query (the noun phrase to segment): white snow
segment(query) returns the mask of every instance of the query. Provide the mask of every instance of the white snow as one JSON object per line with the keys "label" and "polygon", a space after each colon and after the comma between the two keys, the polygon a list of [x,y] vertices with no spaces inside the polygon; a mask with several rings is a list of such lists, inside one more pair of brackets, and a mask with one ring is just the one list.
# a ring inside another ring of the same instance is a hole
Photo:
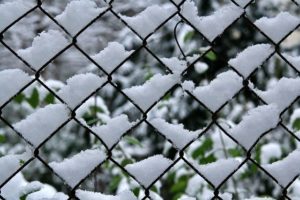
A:
{"label": "white snow", "polygon": [[242,145],[247,149],[249,149],[260,136],[267,131],[273,128],[275,128],[280,120],[279,111],[276,105],[270,104],[272,105],[267,105],[259,106],[255,108],[250,110],[247,114],[243,116],[242,121],[237,125],[229,130],[229,131],[234,138]]}
{"label": "white snow", "polygon": [[[67,200],[68,198],[68,196],[63,193],[59,192],[56,191],[55,188],[47,184],[42,184],[40,183],[42,187],[41,189],[35,192],[31,193],[26,193],[28,194],[26,198],[26,200]],[[34,182],[30,182],[26,187],[32,183]]]}
{"label": "white snow", "polygon": [[97,193],[88,191],[80,190],[76,190],[76,196],[81,200],[137,200],[137,199],[131,191],[127,190],[122,192],[117,195],[106,195],[101,193]]}
{"label": "white snow", "polygon": [[201,74],[208,70],[209,67],[208,64],[207,64],[203,62],[198,62],[200,61],[196,62],[194,65],[194,68],[197,73]]}
{"label": "white snow", "polygon": [[75,75],[67,80],[67,85],[61,88],[57,94],[72,108],[74,108],[99,88],[105,83],[106,79],[107,78],[101,77],[98,76],[98,75],[90,73],[85,73],[87,74],[79,74]]}
{"label": "white snow", "polygon": [[275,200],[273,198],[263,197],[253,197],[249,198],[244,200]]}
{"label": "white snow", "polygon": [[[243,86],[243,80],[238,74],[231,70],[218,74],[216,78],[209,83],[208,85],[204,86],[200,86],[190,91],[197,99],[207,106],[210,110],[214,112],[219,109],[222,105],[233,97]],[[192,89],[191,85],[187,84],[182,86],[186,89]]]}
{"label": "white snow", "polygon": [[261,151],[260,158],[262,164],[265,164],[270,162],[270,159],[274,158],[278,159],[281,158],[282,154],[281,148],[280,144],[276,143],[270,143],[266,144],[261,147]]}
{"label": "white snow", "polygon": [[124,134],[132,127],[137,123],[135,122],[129,122],[128,117],[127,115],[122,114],[107,121],[107,123],[105,125],[95,126],[90,129],[97,134],[110,149],[114,144],[118,142],[122,136]]}
{"label": "white snow", "polygon": [[233,4],[229,4],[224,6],[220,8],[211,15],[209,16],[198,16],[198,11],[196,6],[195,5],[194,1],[190,0],[187,0],[183,5],[181,13],[195,28],[199,31],[210,41],[212,41],[217,37],[223,33],[225,29],[229,26],[244,13],[244,9],[241,8]]}
{"label": "white snow", "polygon": [[24,59],[36,70],[38,70],[64,48],[68,45],[68,40],[64,37],[62,33],[56,30],[50,30],[47,32],[43,31],[43,32],[33,39],[32,46],[25,49],[18,50],[17,53]]}
{"label": "white snow", "polygon": [[10,179],[8,183],[4,185],[1,189],[1,196],[8,200],[19,200],[20,194],[22,190],[28,183],[25,179],[22,173],[18,172],[12,179]]}
{"label": "white snow", "polygon": [[7,2],[0,4],[0,32],[2,31],[12,23],[28,11],[33,7],[33,2],[28,0],[17,0],[13,1]]}
{"label": "white snow", "polygon": [[162,134],[174,144],[174,146],[180,150],[185,147],[188,143],[197,138],[201,131],[202,130],[194,131],[185,130],[183,124],[171,124],[167,122],[163,119],[159,118],[154,118],[156,119],[151,119],[149,122]]}
{"label": "white snow", "polygon": [[263,17],[255,21],[254,24],[260,29],[267,35],[275,42],[277,43],[278,42],[283,38],[291,31],[297,27],[300,23],[300,18],[294,16],[287,12],[280,12],[278,15],[272,18]]}
{"label": "white snow", "polygon": [[283,56],[296,68],[299,72],[300,70],[300,56],[292,56],[285,53],[283,53]]}
{"label": "white snow", "polygon": [[265,101],[269,104],[273,103],[276,104],[279,110],[282,111],[290,105],[300,94],[300,79],[299,77],[295,78],[289,78],[283,77],[275,84],[271,86],[272,87],[265,91],[262,91],[257,89],[253,89],[257,95],[258,95]]}
{"label": "white snow", "polygon": [[[31,81],[31,80],[30,76],[26,73],[19,69],[6,69],[8,70],[4,70],[0,71],[0,106],[7,102],[7,101],[15,95],[21,89],[27,84]],[[11,82],[13,79],[13,85]]]}
{"label": "white snow", "polygon": [[89,149],[89,150],[82,151],[79,153],[75,155],[70,158],[65,159],[61,162],[53,162],[49,163],[49,166],[62,178],[66,181],[69,186],[74,187],[91,172],[100,164],[105,160],[106,156],[104,152],[98,149],[92,149],[94,150]]}
{"label": "white snow", "polygon": [[25,152],[21,154],[9,155],[8,155],[1,157],[0,158],[0,184],[1,184],[5,181],[15,172],[22,166],[21,162],[23,161],[25,162],[31,158],[32,156],[30,152],[28,151]]}
{"label": "white snow", "polygon": [[240,163],[237,159],[231,158],[227,159],[221,159],[215,162],[203,165],[200,165],[195,162],[193,162],[193,166],[205,177],[216,187],[233,172],[238,167]]}
{"label": "white snow", "polygon": [[94,1],[88,0],[74,0],[69,3],[68,4],[63,12],[59,15],[54,18],[69,32],[73,35],[75,35],[90,22],[95,18],[106,10],[105,6],[102,8],[98,8],[96,3]]}
{"label": "white snow", "polygon": [[69,117],[69,111],[66,105],[62,104],[52,104],[45,107],[37,109],[35,112],[28,116],[23,120],[13,125],[16,130],[21,133],[24,138],[29,141],[32,145],[37,146],[53,133],[55,130],[65,122],[66,122]]}
{"label": "white snow", "polygon": [[97,54],[92,56],[91,56],[96,62],[98,64],[108,73],[110,73],[128,57],[134,52],[134,50],[128,51],[127,52],[123,45],[117,42],[109,42],[107,47],[105,48]]}
{"label": "white snow", "polygon": [[274,49],[272,45],[266,44],[259,44],[251,46],[248,47],[237,55],[237,57],[229,60],[228,63],[246,78],[257,68],[261,65],[262,65],[265,60],[274,52]]}
{"label": "white snow", "polygon": [[192,63],[199,57],[196,55],[192,55],[194,56],[187,57],[187,61],[183,60],[180,60],[180,59],[176,57],[166,58],[160,58],[163,63],[170,69],[175,73],[182,73],[188,66],[188,62],[191,63]]}
{"label": "white snow", "polygon": [[148,7],[144,10],[135,16],[130,17],[122,15],[120,15],[121,18],[127,22],[129,26],[133,28],[136,32],[140,34],[141,37],[145,37],[151,33],[154,32],[157,27],[163,22],[169,18],[172,14],[176,12],[176,7],[167,5],[153,5]]}
{"label": "white snow", "polygon": [[142,85],[138,86],[134,86],[123,90],[138,106],[145,111],[157,101],[170,89],[176,84],[180,82],[180,75],[176,74],[170,74],[166,75],[156,74],[147,81]]}
{"label": "white snow", "polygon": [[126,165],[125,168],[128,172],[134,176],[143,186],[148,187],[173,163],[170,159],[166,158],[161,155],[155,155],[141,161],[131,164]]}
{"label": "white snow", "polygon": [[195,200],[197,199],[193,197],[183,196],[185,197],[181,197],[177,200]]}
{"label": "white snow", "polygon": [[268,171],[281,185],[285,187],[291,181],[298,175],[300,174],[300,167],[299,169],[300,163],[300,150],[298,149],[289,154],[288,156],[283,159],[279,161],[277,161],[271,164],[266,164],[261,166]]}

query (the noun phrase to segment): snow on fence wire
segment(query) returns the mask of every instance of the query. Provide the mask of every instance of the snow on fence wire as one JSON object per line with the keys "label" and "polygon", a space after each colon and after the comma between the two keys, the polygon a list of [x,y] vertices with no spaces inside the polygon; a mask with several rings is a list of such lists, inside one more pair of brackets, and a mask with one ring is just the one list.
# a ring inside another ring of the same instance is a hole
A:
{"label": "snow on fence wire", "polygon": [[[151,6],[134,17],[120,15],[114,9],[114,1],[107,2],[107,7],[98,8],[92,1],[72,1],[61,15],[53,18],[43,7],[43,1],[37,0],[36,3],[29,1],[16,1],[0,5],[0,42],[35,74],[33,78],[18,68],[0,71],[0,112],[18,94],[35,82],[39,83],[58,99],[62,103],[49,105],[36,111],[25,119],[15,124],[11,124],[0,114],[0,119],[12,129],[32,147],[33,154],[29,151],[19,155],[9,155],[0,158],[0,191],[14,176],[35,159],[40,161],[70,187],[68,197],[59,197],[55,199],[107,199],[106,195],[86,192],[77,188],[99,166],[106,160],[111,161],[139,183],[144,189],[144,199],[152,199],[150,189],[155,183],[179,161],[183,161],[210,184],[214,191],[213,199],[224,199],[218,190],[239,169],[247,162],[251,162],[263,171],[281,187],[281,196],[286,199],[291,199],[287,194],[287,190],[300,173],[300,168],[290,167],[300,163],[300,151],[296,150],[284,159],[273,164],[261,165],[251,157],[251,151],[256,145],[261,137],[277,127],[281,127],[297,140],[300,141],[298,137],[281,122],[281,116],[300,96],[300,78],[281,78],[271,90],[261,91],[250,84],[249,79],[263,63],[276,53],[291,67],[300,73],[299,58],[285,55],[280,52],[279,44],[300,26],[300,19],[284,11],[273,18],[261,18],[252,23],[244,9],[255,0],[236,0],[209,16],[199,17],[194,3],[190,0],[170,0],[172,7]],[[169,70],[167,75],[156,74],[143,85],[121,90],[113,80],[112,75],[136,50],[126,51],[123,46],[115,42],[110,43],[103,51],[94,56],[90,56],[76,44],[77,37],[95,21],[108,12],[114,15],[144,42],[139,48],[144,49]],[[214,50],[214,40],[241,18],[245,20],[268,40],[269,44],[258,44],[248,47],[228,62],[231,69],[220,74],[206,86],[197,86],[191,81],[180,81],[190,67],[209,52]],[[166,159],[163,155],[156,155],[124,167],[113,158],[112,151],[122,136],[144,122],[154,128],[163,136],[172,143],[179,153],[175,160]],[[186,93],[211,112],[213,121],[202,131],[189,131],[178,125],[171,124],[160,118],[148,119],[147,114],[173,87],[182,87]],[[183,56],[182,60],[175,58],[160,58],[147,47],[147,39],[177,14],[181,19],[174,29],[174,37],[179,24],[186,23],[195,29],[211,46],[199,57],[187,57],[177,43]],[[76,110],[89,98],[108,84],[124,95],[143,115],[143,119],[130,123],[126,115],[121,115],[110,120],[106,125],[91,127],[76,118]],[[71,120],[75,121],[99,139],[105,147],[105,151],[98,149],[85,150],[76,155],[61,162],[46,163],[39,153],[40,148],[63,127]],[[213,125],[217,126],[230,138],[243,148],[247,156],[241,161],[232,158],[220,160],[206,165],[200,165],[185,158],[185,149],[194,141],[200,138]],[[76,48],[106,75],[101,77],[91,73],[75,75],[67,81],[67,85],[57,93],[47,86],[40,78],[41,72],[58,56],[71,47]],[[39,10],[46,15],[72,39],[68,41],[59,30],[44,32],[35,38],[31,47],[23,50],[15,51],[3,40],[3,34],[12,26],[34,10]],[[242,90],[252,93],[263,105],[249,111],[238,125],[232,128],[224,127],[218,120],[218,112]],[[131,192],[127,190],[114,199],[137,199]],[[26,160],[20,168],[19,159]],[[291,0],[295,5],[300,6],[296,1]],[[0,192],[0,199],[4,199]],[[76,12],[84,9],[85,12]]]}

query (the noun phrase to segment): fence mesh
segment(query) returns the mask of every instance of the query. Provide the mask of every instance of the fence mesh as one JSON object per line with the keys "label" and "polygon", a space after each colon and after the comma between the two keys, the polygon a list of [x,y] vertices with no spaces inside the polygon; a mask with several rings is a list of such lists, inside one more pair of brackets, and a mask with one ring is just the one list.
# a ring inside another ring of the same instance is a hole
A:
{"label": "fence mesh", "polygon": [[[104,161],[109,161],[113,163],[134,179],[137,178],[130,173],[113,157],[113,151],[117,144],[114,144],[111,148],[85,124],[76,118],[76,111],[86,100],[94,95],[106,85],[110,85],[130,102],[141,112],[143,116],[127,133],[131,131],[144,122],[151,127],[154,127],[147,118],[148,112],[157,105],[158,101],[145,110],[142,108],[123,91],[113,80],[113,75],[117,69],[121,67],[131,57],[129,56],[112,71],[109,73],[101,66],[77,44],[77,38],[89,27],[97,20],[101,20],[101,17],[108,13],[112,14],[116,17],[138,37],[142,40],[142,44],[134,53],[143,49],[150,54],[162,65],[167,69],[168,73],[173,74],[173,72],[148,46],[148,39],[171,19],[178,15],[181,18],[174,28],[174,37],[184,59],[188,60],[177,39],[177,32],[181,24],[187,24],[193,28],[197,33],[201,35],[210,46],[200,57],[193,61],[188,63],[188,67],[181,73],[181,77],[185,77],[189,69],[198,61],[212,51],[216,54],[221,57],[220,53],[214,51],[215,44],[215,40],[222,40],[222,35],[213,41],[210,40],[202,33],[182,14],[181,10],[185,0],[179,3],[169,0],[177,10],[165,20],[156,27],[155,31],[143,37],[121,17],[114,9],[114,0],[107,2],[108,7],[98,16],[87,24],[76,35],[72,34],[51,15],[44,9],[42,0],[37,0],[36,4],[24,14],[1,31],[0,36],[0,41],[3,46],[13,54],[32,71],[35,75],[34,79],[30,82],[22,87],[18,92],[0,107],[0,119],[25,141],[34,149],[34,155],[4,181],[0,185],[0,190],[17,174],[34,160],[38,160],[55,175],[59,176],[40,155],[40,149],[69,122],[73,120],[93,134],[102,142],[106,149],[106,159],[97,167],[101,167]],[[65,122],[61,122],[60,126],[38,145],[34,145],[15,129],[15,127],[2,116],[2,110],[19,94],[36,82],[40,84],[45,88],[62,103],[68,105],[53,89],[49,88],[40,77],[43,70],[59,56],[71,47],[76,48],[85,57],[107,76],[106,82],[87,97],[78,105],[74,108],[69,108],[71,114]],[[3,35],[15,24],[31,13],[37,10],[40,11],[50,19],[64,31],[73,40],[67,46],[57,53],[40,68],[37,70],[23,58],[3,40]],[[172,163],[172,164],[159,175],[156,180],[146,187],[141,184],[144,189],[144,197],[141,199],[151,199],[150,194],[151,187],[169,171],[174,166],[180,161],[184,161],[189,166],[212,186],[214,193],[213,199],[223,199],[219,195],[220,189],[234,174],[238,170],[247,163],[252,163],[264,172],[280,186],[281,190],[281,199],[293,199],[287,195],[288,189],[298,177],[296,177],[285,186],[282,186],[277,179],[252,157],[252,151],[260,140],[257,140],[250,148],[246,148],[241,144],[222,126],[218,120],[218,115],[221,109],[225,107],[229,102],[228,101],[215,111],[211,111],[207,106],[196,97],[189,90],[184,91],[197,102],[204,107],[211,113],[212,117],[211,123],[201,132],[195,140],[201,138],[212,126],[216,126],[220,129],[230,138],[242,148],[246,156],[236,169],[229,174],[217,187],[201,173],[195,167],[185,156],[185,151],[194,140],[178,151],[179,155]],[[297,29],[299,28],[300,24],[278,42],[274,42],[269,35],[256,26],[248,17],[246,10],[240,17],[229,25],[223,32],[224,32],[240,20],[245,20],[249,26],[261,33],[269,43],[273,45],[275,50],[268,59],[276,54],[299,74],[300,74],[296,67],[283,56],[280,50],[280,44]],[[252,72],[246,79],[236,68],[229,66],[231,70],[235,71],[243,80],[243,87],[236,95],[242,91],[250,92],[260,103],[268,105],[268,103],[264,100],[251,89],[249,85],[249,80],[257,71]],[[96,169],[94,169],[85,178],[81,180],[73,187],[69,187],[69,191],[68,195],[70,199],[79,199],[76,196],[76,191],[79,187]],[[298,141],[300,140],[284,123],[280,121],[277,126],[282,128]],[[176,88],[181,87],[181,85],[177,84],[165,93],[159,100],[163,99],[168,93]],[[298,99],[297,97],[290,106],[281,111],[281,115],[293,105]],[[256,0],[252,0],[241,8],[245,9]],[[238,3],[232,0],[232,3],[239,7],[241,7]],[[299,5],[295,0],[291,0],[295,5],[299,7]],[[272,129],[262,134],[260,138],[266,134],[273,130]],[[0,193],[0,198],[5,199]],[[164,137],[164,134],[160,134]]]}

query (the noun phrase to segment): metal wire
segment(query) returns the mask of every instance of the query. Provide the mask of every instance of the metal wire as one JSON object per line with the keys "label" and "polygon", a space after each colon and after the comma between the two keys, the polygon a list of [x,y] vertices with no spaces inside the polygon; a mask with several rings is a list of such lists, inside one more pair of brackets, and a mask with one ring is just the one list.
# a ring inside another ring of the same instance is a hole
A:
{"label": "metal wire", "polygon": [[[174,28],[174,37],[182,55],[186,60],[186,56],[177,39],[177,29],[181,23],[189,24],[210,46],[200,57],[188,65],[187,69],[183,71],[181,75],[184,76],[189,68],[193,67],[194,64],[205,56],[208,52],[212,51],[220,57],[223,57],[213,49],[216,48],[215,41],[210,41],[180,13],[181,7],[185,0],[178,4],[170,0],[170,1],[178,10],[159,25],[153,33],[143,37],[136,31],[114,11],[113,0],[108,3],[108,8],[84,27],[77,34],[73,36],[43,8],[43,1],[37,0],[35,6],[4,29],[0,34],[0,41],[2,45],[14,55],[35,74],[35,78],[29,83],[19,90],[17,94],[0,107],[0,120],[13,130],[19,136],[34,148],[34,156],[27,161],[14,173],[5,181],[0,186],[0,199],[5,199],[1,194],[1,189],[18,173],[33,161],[38,160],[54,174],[62,179],[43,159],[40,155],[39,151],[41,147],[64,127],[69,121],[73,120],[101,141],[106,150],[107,158],[98,166],[85,178],[80,181],[75,187],[69,189],[69,199],[78,199],[75,194],[76,189],[103,163],[107,161],[111,161],[125,173],[138,182],[125,168],[112,157],[112,152],[118,143],[114,144],[112,148],[108,147],[97,134],[92,131],[89,127],[76,118],[76,110],[88,99],[93,96],[105,86],[110,85],[114,88],[138,109],[142,114],[142,119],[133,127],[124,134],[128,133],[138,127],[141,123],[145,123],[154,129],[153,125],[147,120],[147,114],[163,97],[162,97],[145,111],[142,109],[128,96],[122,90],[114,81],[112,77],[115,71],[119,68],[135,54],[142,49],[146,50],[149,53],[162,65],[166,68],[169,73],[173,73],[148,46],[148,38],[150,37],[170,20],[177,16],[181,18]],[[48,137],[39,145],[35,147],[28,141],[2,116],[2,111],[7,104],[12,101],[14,97],[21,93],[35,82],[39,83],[44,87],[62,103],[68,105],[59,96],[40,79],[41,72],[53,61],[64,52],[72,47],[76,48],[85,57],[107,76],[107,81],[73,109],[70,108],[70,118],[64,122]],[[229,102],[224,103],[217,111],[213,112],[192,94],[188,91],[184,91],[191,97],[212,114],[211,121],[205,129],[201,132],[197,138],[186,145],[179,153],[179,157],[175,159],[171,165],[151,184],[147,188],[140,184],[144,191],[144,197],[141,199],[151,199],[150,194],[150,188],[179,161],[183,161],[205,180],[214,189],[214,197],[211,199],[222,199],[219,195],[221,187],[232,177],[235,172],[247,163],[251,162],[277,183],[281,188],[281,199],[291,199],[287,194],[287,190],[297,177],[286,186],[282,186],[277,180],[256,161],[251,157],[253,149],[264,135],[269,133],[272,129],[267,131],[253,144],[249,150],[246,149],[222,127],[218,121],[218,114]],[[49,60],[37,71],[27,62],[3,40],[3,34],[15,24],[31,13],[36,10],[40,11],[50,19],[64,31],[72,40],[68,45]],[[137,36],[142,40],[142,45],[138,48],[110,73],[107,72],[81,48],[77,44],[77,38],[82,33],[96,21],[100,19],[105,13],[110,13],[116,17]],[[235,171],[234,171],[216,187],[187,160],[185,156],[185,150],[189,147],[191,143],[203,136],[214,124],[220,129],[230,138],[244,150],[246,156]],[[275,53],[300,75],[300,72],[281,54],[279,46],[281,42],[285,39],[294,31],[299,28],[299,25],[292,31],[285,36],[280,42],[276,43],[267,35],[256,26],[249,18],[246,11],[244,14],[224,30],[224,32],[241,19],[244,19],[248,24],[263,35],[267,41],[275,47],[275,52],[266,60],[269,60]],[[232,67],[229,67],[243,78],[243,87],[235,96],[244,91],[250,92],[263,104],[268,104],[248,87],[249,80],[257,71],[257,70],[247,77],[243,77],[239,72]],[[299,142],[300,140],[291,130],[280,121],[277,127],[281,127]],[[170,92],[181,86],[176,85],[166,92],[164,96]],[[288,109],[300,98],[298,97],[294,102],[281,113],[281,115]],[[246,8],[256,0],[252,0],[242,8]],[[296,1],[291,0],[296,6],[300,6]],[[157,130],[155,130],[163,137],[165,136]],[[236,5],[239,6],[234,0],[231,1]]]}

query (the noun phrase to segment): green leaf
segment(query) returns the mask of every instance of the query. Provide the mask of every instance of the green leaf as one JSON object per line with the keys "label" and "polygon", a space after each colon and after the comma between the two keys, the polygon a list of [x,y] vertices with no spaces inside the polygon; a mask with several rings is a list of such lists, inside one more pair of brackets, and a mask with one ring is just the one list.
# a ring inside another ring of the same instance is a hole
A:
{"label": "green leaf", "polygon": [[187,180],[180,180],[174,184],[171,188],[171,192],[174,193],[184,192],[187,186]]}
{"label": "green leaf", "polygon": [[128,158],[127,158],[123,160],[122,159],[121,166],[123,167],[127,165],[128,164],[134,163],[133,162],[133,160]]}
{"label": "green leaf", "polygon": [[113,192],[117,189],[122,178],[122,177],[118,175],[119,176],[114,176],[110,182],[109,186],[109,190],[112,192]]}
{"label": "green leaf", "polygon": [[206,164],[214,162],[217,160],[213,153],[212,153],[207,156],[200,159],[200,164]]}
{"label": "green leaf", "polygon": [[190,31],[186,33],[183,39],[184,42],[186,42],[192,39],[195,33],[194,31]]}
{"label": "green leaf", "polygon": [[16,96],[15,96],[14,100],[15,102],[20,104],[21,103],[22,103],[25,98],[25,95],[21,93],[19,94]]}
{"label": "green leaf", "polygon": [[217,58],[216,54],[211,50],[212,51],[209,51],[206,55],[205,53],[205,57],[211,61],[215,61]]}
{"label": "green leaf", "polygon": [[144,78],[145,78],[146,81],[152,78],[154,74],[152,72],[148,67],[147,73],[146,73]]}
{"label": "green leaf", "polygon": [[228,149],[228,152],[231,157],[238,157],[242,156],[242,153],[240,149],[234,148],[230,148],[232,149]]}
{"label": "green leaf", "polygon": [[44,103],[45,102],[48,104],[53,104],[55,100],[55,98],[53,94],[49,93],[49,95],[48,93],[44,99]]}
{"label": "green leaf", "polygon": [[159,190],[158,189],[155,185],[151,187],[150,190],[156,193],[158,193]]}
{"label": "green leaf", "polygon": [[31,98],[27,98],[27,102],[34,108],[36,108],[39,104],[39,94],[37,89],[35,88],[34,88],[30,97]]}
{"label": "green leaf", "polygon": [[104,111],[101,107],[93,105],[94,106],[90,106],[90,110],[93,114],[94,113],[100,112],[98,113],[104,113]]}
{"label": "green leaf", "polygon": [[300,118],[297,118],[292,124],[293,129],[297,130],[296,131],[300,130]]}
{"label": "green leaf", "polygon": [[25,163],[25,161],[21,159],[19,162],[20,166],[24,165]]}
{"label": "green leaf", "polygon": [[20,200],[26,200],[26,199],[28,195],[26,194],[27,195],[22,195],[20,198]]}
{"label": "green leaf", "polygon": [[137,145],[141,147],[143,147],[139,140],[138,141],[135,137],[129,136],[125,136],[124,138],[129,144],[133,145]]}
{"label": "green leaf", "polygon": [[212,149],[213,147],[213,142],[211,138],[208,138],[204,140],[202,144],[203,145],[201,145],[197,148],[196,149],[193,153],[192,151],[192,157],[195,159],[200,157],[204,157],[205,153],[206,152]]}
{"label": "green leaf", "polygon": [[132,191],[136,197],[137,195],[138,197],[140,189],[137,187],[138,188],[134,188]]}
{"label": "green leaf", "polygon": [[5,135],[1,134],[0,135],[0,143],[4,143],[6,140]]}

